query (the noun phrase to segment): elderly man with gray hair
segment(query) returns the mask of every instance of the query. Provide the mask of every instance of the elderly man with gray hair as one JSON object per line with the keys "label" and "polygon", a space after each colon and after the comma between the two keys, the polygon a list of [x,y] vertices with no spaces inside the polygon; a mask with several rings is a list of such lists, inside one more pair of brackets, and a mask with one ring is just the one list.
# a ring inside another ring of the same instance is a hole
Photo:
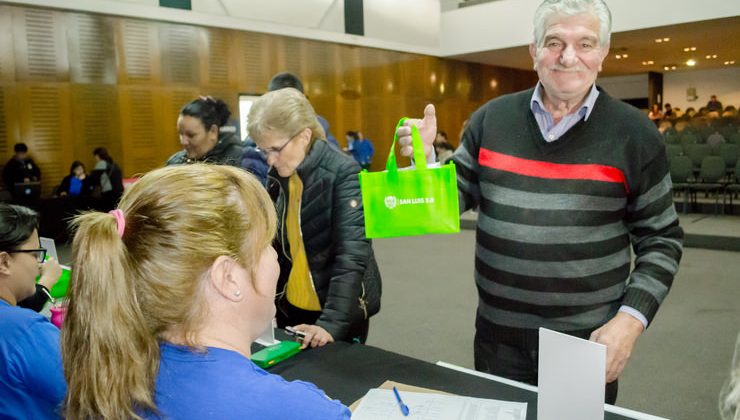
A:
{"label": "elderly man with gray hair", "polygon": [[[476,369],[536,385],[538,368],[538,327],[543,327],[602,343],[607,347],[606,402],[616,402],[617,381],[629,358],[638,337],[651,322],[671,287],[682,253],[683,234],[672,202],[671,181],[664,147],[656,127],[640,111],[612,97],[594,84],[610,47],[611,13],[603,0],[545,0],[534,15],[534,40],[529,49],[539,81],[534,88],[494,99],[473,113],[454,157],[458,179],[460,211],[480,207],[476,239],[475,278],[479,293],[474,349]],[[427,105],[422,120],[412,120],[420,129],[428,161],[433,162],[433,143],[437,128],[434,105]],[[403,155],[412,155],[410,127],[397,129]]]}

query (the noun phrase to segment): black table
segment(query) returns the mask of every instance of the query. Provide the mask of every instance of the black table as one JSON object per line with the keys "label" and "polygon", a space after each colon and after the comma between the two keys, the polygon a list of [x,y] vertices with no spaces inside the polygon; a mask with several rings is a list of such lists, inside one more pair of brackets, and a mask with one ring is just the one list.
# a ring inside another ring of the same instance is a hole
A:
{"label": "black table", "polygon": [[[466,396],[528,403],[527,412],[527,420],[537,419],[537,393],[529,390],[450,369],[371,346],[338,342],[319,348],[306,350],[270,368],[269,372],[280,375],[289,381],[298,379],[314,383],[332,398],[338,399],[348,406],[366,394],[369,389],[378,387],[388,379],[410,385],[429,388]],[[634,418],[613,413],[605,412],[605,420],[618,420]]]}

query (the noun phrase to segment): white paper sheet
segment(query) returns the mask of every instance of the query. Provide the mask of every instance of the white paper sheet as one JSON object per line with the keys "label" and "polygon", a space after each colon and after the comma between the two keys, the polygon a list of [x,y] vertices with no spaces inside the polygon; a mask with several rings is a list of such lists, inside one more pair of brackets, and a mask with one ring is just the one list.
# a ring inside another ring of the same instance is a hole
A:
{"label": "white paper sheet", "polygon": [[539,328],[538,404],[538,420],[598,420],[604,418],[606,346],[593,342],[546,329]]}
{"label": "white paper sheet", "polygon": [[54,258],[58,263],[59,260],[54,240],[50,238],[40,237],[39,239],[41,247],[47,249],[47,255]]}
{"label": "white paper sheet", "polygon": [[474,420],[526,420],[527,403],[522,403],[440,394],[399,391],[403,401],[409,408],[409,417],[404,417],[401,412],[392,390],[380,389],[371,389],[364,397],[352,416],[352,420],[402,420],[406,419],[427,420],[453,420],[457,419]]}

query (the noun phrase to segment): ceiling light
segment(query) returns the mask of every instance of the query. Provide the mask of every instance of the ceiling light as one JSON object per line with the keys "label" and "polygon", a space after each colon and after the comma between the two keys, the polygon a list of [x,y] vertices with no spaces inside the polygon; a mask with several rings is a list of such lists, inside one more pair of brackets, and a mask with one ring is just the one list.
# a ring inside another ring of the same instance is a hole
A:
{"label": "ceiling light", "polygon": [[697,64],[696,60],[692,59],[690,59],[686,61],[686,65],[691,66],[695,66]]}
{"label": "ceiling light", "polygon": [[620,59],[623,57],[619,54],[616,54],[615,57],[618,61]]}
{"label": "ceiling light", "polygon": [[670,69],[670,67],[668,66],[664,66],[664,70],[667,71],[671,70]]}
{"label": "ceiling light", "polygon": [[670,38],[668,37],[664,37],[663,40],[663,42],[669,42],[670,40]]}
{"label": "ceiling light", "polygon": [[655,42],[657,43],[661,43],[664,41],[660,38],[656,39],[655,38]]}
{"label": "ceiling light", "polygon": [[628,54],[624,53],[622,54],[623,58],[628,58],[629,57]]}
{"label": "ceiling light", "polygon": [[691,51],[690,50],[690,48],[688,47],[686,47],[682,50],[685,52]]}
{"label": "ceiling light", "polygon": [[671,70],[676,70],[676,66],[674,65],[675,66],[671,66]]}
{"label": "ceiling light", "polygon": [[654,64],[654,61],[652,60],[648,60],[648,64],[650,65]]}
{"label": "ceiling light", "polygon": [[729,60],[731,61],[726,61],[725,60],[724,65],[731,65],[735,64],[735,61],[733,60]]}

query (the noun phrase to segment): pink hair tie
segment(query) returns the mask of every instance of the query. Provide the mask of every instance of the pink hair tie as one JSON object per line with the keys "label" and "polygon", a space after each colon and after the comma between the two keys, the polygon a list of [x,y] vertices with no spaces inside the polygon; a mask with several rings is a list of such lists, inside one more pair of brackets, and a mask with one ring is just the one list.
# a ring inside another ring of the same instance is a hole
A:
{"label": "pink hair tie", "polygon": [[117,225],[117,232],[119,237],[122,238],[125,230],[126,221],[125,223],[125,217],[121,209],[114,209],[109,212],[109,214],[113,215],[115,217]]}

